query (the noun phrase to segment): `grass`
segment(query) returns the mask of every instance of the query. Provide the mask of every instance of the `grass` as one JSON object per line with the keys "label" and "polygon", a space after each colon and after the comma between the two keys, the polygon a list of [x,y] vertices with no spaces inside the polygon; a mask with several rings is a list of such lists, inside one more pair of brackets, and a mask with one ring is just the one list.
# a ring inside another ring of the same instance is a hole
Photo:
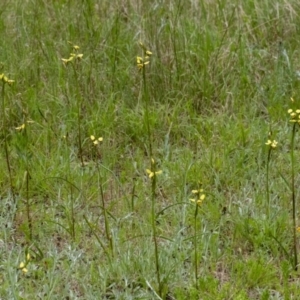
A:
{"label": "grass", "polygon": [[[0,30],[2,41],[0,48],[0,72],[16,82],[9,84],[2,82],[0,132],[0,299],[295,299],[299,298],[299,272],[295,265],[299,236],[294,237],[299,215],[293,208],[292,198],[297,210],[299,177],[298,125],[290,124],[288,109],[300,109],[299,52],[300,25],[297,12],[300,7],[297,1],[213,1],[53,1],[4,1],[0,5]],[[135,57],[144,55],[140,41],[153,53],[148,64],[138,69]],[[63,63],[62,58],[69,58],[75,44],[84,57],[74,63]],[[205,191],[205,199],[198,208],[190,200],[199,187]],[[270,139],[278,141],[278,146],[271,151],[265,143]],[[90,135],[104,139],[95,145]]]}

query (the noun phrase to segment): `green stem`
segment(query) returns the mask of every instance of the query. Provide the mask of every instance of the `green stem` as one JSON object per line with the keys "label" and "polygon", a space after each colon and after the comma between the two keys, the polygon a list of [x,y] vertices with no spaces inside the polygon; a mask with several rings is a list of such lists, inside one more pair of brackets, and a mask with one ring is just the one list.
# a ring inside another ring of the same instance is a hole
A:
{"label": "green stem", "polygon": [[198,288],[198,259],[197,242],[197,222],[198,208],[198,204],[196,204],[195,212],[194,217],[194,229],[195,233],[194,238],[194,252],[195,268],[194,272],[195,278],[195,286],[197,290]]}
{"label": "green stem", "polygon": [[97,240],[103,250],[105,254],[109,260],[109,261],[111,265],[111,260],[110,255],[107,251],[104,244],[102,242],[98,235],[96,233],[93,227],[84,214],[83,216],[84,220],[85,220],[89,227],[91,231]]}
{"label": "green stem", "polygon": [[[28,225],[29,233],[29,237],[30,241],[32,241],[33,235],[32,221],[30,213],[30,208],[29,191],[29,179],[30,177],[28,169],[28,162],[26,162],[27,166],[26,164],[26,209]],[[27,152],[26,157],[28,154]],[[28,158],[29,157],[25,158],[28,159]]]}
{"label": "green stem", "polygon": [[295,169],[294,150],[294,144],[296,129],[296,123],[294,123],[292,132],[291,145],[291,165],[292,179],[291,177],[292,183],[291,182],[292,188],[292,207],[293,227],[293,242],[294,262],[294,269],[296,270],[298,269],[298,265],[297,246],[297,241],[296,230],[297,232],[296,225],[296,207],[295,188]]}
{"label": "green stem", "polygon": [[148,139],[149,147],[149,153],[151,166],[151,170],[154,174],[152,178],[151,199],[151,203],[152,231],[154,243],[155,264],[156,268],[156,272],[158,287],[158,293],[161,298],[162,296],[162,285],[160,275],[160,268],[159,259],[157,238],[156,219],[155,207],[156,193],[155,194],[156,188],[156,173],[155,173],[156,169],[155,162],[152,162],[153,157],[151,132],[149,114],[149,95],[147,87],[146,76],[146,69],[143,65],[143,94],[145,106],[145,120],[147,128]]}
{"label": "green stem", "polygon": [[6,122],[5,105],[5,84],[3,81],[2,90],[2,110],[3,126],[4,140],[4,144],[5,158],[8,171],[10,184],[10,188],[13,200],[13,203],[16,203],[15,199],[15,195],[13,185],[12,174],[10,162],[8,147],[7,136],[7,126]]}
{"label": "green stem", "polygon": [[33,223],[32,218],[30,212],[31,208],[30,203],[29,191],[29,187],[31,176],[29,172],[29,161],[30,157],[29,152],[29,135],[30,137],[29,127],[26,126],[27,124],[26,120],[24,120],[25,123],[23,124],[26,124],[23,132],[25,141],[25,152],[26,176],[26,210],[28,226],[29,234],[29,238],[31,242],[33,238]]}
{"label": "green stem", "polygon": [[[104,217],[105,231],[106,237],[109,242],[111,253],[113,256],[114,250],[113,240],[112,237],[110,233],[110,229],[108,217],[107,211],[104,198],[104,194],[101,179],[99,184],[100,188],[100,196],[102,204],[102,206]],[[98,171],[100,174],[99,168]],[[99,177],[100,179],[100,175],[99,173]]]}
{"label": "green stem", "polygon": [[152,190],[151,201],[152,205],[151,205],[152,225],[152,231],[154,242],[155,262],[156,269],[156,273],[158,285],[159,290],[158,291],[159,296],[162,297],[162,286],[160,276],[160,268],[158,250],[157,236],[156,221],[155,205],[156,195],[155,190],[156,192],[156,179],[155,168],[154,163],[152,167],[152,172],[154,172],[154,176],[152,178]]}
{"label": "green stem", "polygon": [[143,94],[145,106],[145,120],[147,128],[148,139],[149,147],[149,151],[150,161],[151,159],[153,154],[152,149],[152,145],[151,130],[150,126],[149,109],[149,96],[147,87],[146,76],[145,65],[142,70],[143,72]]}
{"label": "green stem", "polygon": [[151,135],[151,131],[149,113],[149,95],[147,87],[146,76],[146,69],[144,64],[142,69],[143,75],[143,96],[145,107],[145,120],[147,128],[148,141],[149,145],[149,153],[151,166],[151,170],[154,174],[152,178],[151,193],[151,216],[152,232],[154,243],[154,252],[155,258],[156,274],[158,286],[158,293],[161,298],[162,296],[162,284],[160,276],[159,252],[158,247],[157,237],[156,218],[155,208],[156,196],[156,166],[153,160],[152,140]]}
{"label": "green stem", "polygon": [[73,191],[73,187],[71,184],[70,188],[72,189],[70,189],[71,205],[71,213],[70,228],[71,226],[70,230],[73,241],[75,241],[75,236],[76,238],[75,231],[75,223],[74,206],[74,202]]}
{"label": "green stem", "polygon": [[83,156],[82,146],[81,131],[81,97],[79,89],[79,84],[78,77],[75,65],[76,64],[72,63],[76,84],[76,89],[77,115],[77,124],[78,134],[79,154],[81,162],[82,167],[84,167]]}
{"label": "green stem", "polygon": [[134,212],[134,205],[135,191],[135,186],[136,188],[135,183],[135,178],[133,181],[133,185],[131,195],[131,212]]}
{"label": "green stem", "polygon": [[267,204],[268,206],[267,211],[267,215],[269,219],[270,216],[270,199],[269,182],[269,167],[271,156],[272,149],[270,145],[269,147],[268,156],[267,160],[266,173],[266,186],[267,200]]}

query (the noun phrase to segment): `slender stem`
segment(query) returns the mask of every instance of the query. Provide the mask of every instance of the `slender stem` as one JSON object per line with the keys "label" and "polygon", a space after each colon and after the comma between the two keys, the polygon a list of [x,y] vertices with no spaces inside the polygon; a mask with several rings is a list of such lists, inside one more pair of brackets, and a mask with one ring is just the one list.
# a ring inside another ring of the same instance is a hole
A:
{"label": "slender stem", "polygon": [[267,160],[266,173],[266,185],[267,201],[267,207],[268,205],[267,211],[267,215],[269,219],[270,216],[270,199],[269,182],[269,166],[271,157],[271,153],[272,149],[270,145],[269,148]]}
{"label": "slender stem", "polygon": [[153,154],[152,149],[152,145],[151,130],[150,126],[149,109],[149,96],[147,87],[146,76],[146,70],[145,65],[142,70],[143,72],[143,89],[144,93],[143,94],[145,106],[145,120],[147,128],[148,139],[149,147],[149,151],[150,161],[151,159]]}
{"label": "slender stem", "polygon": [[84,167],[83,156],[82,146],[81,133],[81,97],[79,89],[79,85],[78,76],[75,65],[73,62],[72,65],[75,77],[76,85],[76,89],[77,115],[77,123],[78,135],[79,153],[80,158],[82,167]]}
{"label": "slender stem", "polygon": [[70,232],[71,230],[71,235],[73,239],[74,242],[75,240],[75,222],[74,207],[74,203],[73,190],[73,186],[71,185],[70,187],[71,191],[70,189],[71,205],[71,223],[70,225],[71,227]]}
{"label": "slender stem", "polygon": [[135,186],[136,188],[135,182],[135,178],[133,181],[133,185],[131,195],[131,212],[135,211],[134,210],[134,205],[135,191]]}
{"label": "slender stem", "polygon": [[84,220],[85,220],[95,237],[102,248],[104,252],[109,260],[109,261],[111,265],[111,260],[110,255],[107,251],[104,244],[102,242],[98,235],[96,233],[93,227],[84,214],[83,216]]}
{"label": "slender stem", "polygon": [[194,272],[195,278],[195,286],[197,290],[198,288],[198,259],[197,242],[197,231],[198,233],[197,226],[197,222],[198,208],[198,204],[196,204],[195,212],[194,217],[194,229],[195,233],[194,238],[194,252],[195,268]]}
{"label": "slender stem", "polygon": [[[29,238],[31,242],[33,238],[33,223],[31,215],[31,209],[29,193],[29,187],[31,176],[29,172],[29,161],[30,157],[29,152],[29,146],[28,148],[29,142],[29,138],[30,134],[29,130],[30,129],[25,126],[23,133],[24,134],[23,137],[25,140],[25,152],[26,176],[26,210],[27,218],[29,233]],[[26,120],[25,123],[26,124],[27,124]]]}
{"label": "slender stem", "polygon": [[26,172],[26,211],[28,224],[29,232],[29,237],[30,241],[32,241],[33,235],[32,221],[30,213],[30,208],[29,191],[29,179],[30,177],[28,169],[28,163],[27,161]]}
{"label": "slender stem", "polygon": [[156,223],[155,203],[156,195],[155,191],[156,189],[156,179],[155,168],[153,165],[152,169],[153,168],[152,172],[154,172],[154,176],[152,178],[152,191],[151,201],[152,205],[151,205],[152,225],[152,230],[154,242],[155,262],[156,269],[156,273],[158,285],[159,288],[158,293],[161,298],[162,294],[162,286],[160,276],[160,268],[158,250],[157,236]]}
{"label": "slender stem", "polygon": [[295,169],[294,150],[294,144],[296,129],[296,123],[294,123],[293,126],[291,142],[291,171],[292,179],[291,177],[292,183],[292,206],[293,226],[293,242],[294,262],[294,269],[296,270],[298,269],[298,265],[297,246],[296,225],[296,207],[295,188]]}
{"label": "slender stem", "polygon": [[[111,253],[113,255],[114,246],[113,244],[113,240],[110,233],[110,229],[108,217],[107,211],[104,198],[104,194],[102,184],[102,182],[101,181],[99,185],[100,187],[100,196],[102,204],[102,206],[104,217],[105,231],[106,237],[109,242]],[[99,173],[99,177],[100,179],[100,175]],[[98,170],[100,173],[99,169]]]}
{"label": "slender stem", "polygon": [[143,95],[145,106],[145,120],[147,128],[148,139],[149,147],[149,152],[151,167],[151,171],[155,174],[152,178],[151,195],[151,207],[152,231],[154,243],[154,252],[155,258],[156,274],[158,286],[158,293],[160,297],[162,297],[163,289],[161,280],[160,276],[160,272],[159,253],[157,240],[156,217],[155,209],[156,195],[156,166],[153,160],[152,140],[151,135],[151,131],[149,113],[149,95],[147,87],[146,76],[146,69],[143,65]]}
{"label": "slender stem", "polygon": [[12,196],[13,200],[13,203],[16,203],[15,199],[15,195],[13,185],[12,174],[10,162],[8,147],[7,138],[7,127],[6,123],[5,104],[5,84],[3,81],[2,88],[2,110],[3,126],[4,138],[4,142],[5,158],[7,166],[9,176],[10,186]]}

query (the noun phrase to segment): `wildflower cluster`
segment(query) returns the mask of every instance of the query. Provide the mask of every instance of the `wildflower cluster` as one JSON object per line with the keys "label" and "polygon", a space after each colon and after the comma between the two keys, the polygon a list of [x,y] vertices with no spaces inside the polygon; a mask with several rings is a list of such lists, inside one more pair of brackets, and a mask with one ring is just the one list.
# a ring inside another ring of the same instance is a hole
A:
{"label": "wildflower cluster", "polygon": [[93,135],[91,135],[90,138],[94,145],[98,145],[99,143],[103,141],[103,137],[100,137],[96,139],[97,138]]}
{"label": "wildflower cluster", "polygon": [[13,85],[11,84],[15,82],[15,81],[10,79],[4,74],[2,74],[4,73],[0,74],[0,80],[5,84],[6,83],[10,85]]}
{"label": "wildflower cluster", "polygon": [[293,109],[289,109],[288,112],[290,116],[291,117],[290,122],[294,123],[298,123],[300,126],[300,109],[298,109],[294,111]]}
{"label": "wildflower cluster", "polygon": [[29,253],[27,253],[25,260],[25,262],[22,261],[19,266],[19,268],[22,272],[26,274],[28,271],[27,266],[29,263],[31,259],[31,257]]}
{"label": "wildflower cluster", "polygon": [[148,175],[148,176],[150,179],[155,176],[161,174],[162,174],[162,170],[155,171],[155,162],[153,158],[151,160],[151,171],[150,169],[146,169],[146,171]]}
{"label": "wildflower cluster", "polygon": [[145,65],[146,65],[150,63],[150,57],[152,54],[152,52],[146,48],[142,42],[139,43],[142,48],[144,52],[143,57],[139,56],[137,56],[137,66],[140,71]]}
{"label": "wildflower cluster", "polygon": [[196,195],[198,197],[190,199],[191,202],[193,202],[197,203],[198,206],[202,206],[201,205],[206,197],[206,195],[204,193],[203,189],[198,189],[200,190],[192,190],[192,194]]}
{"label": "wildflower cluster", "polygon": [[277,146],[278,142],[275,140],[270,140],[270,139],[266,142],[268,143],[264,143],[269,146],[273,149],[275,149]]}
{"label": "wildflower cluster", "polygon": [[69,62],[73,62],[71,61],[78,59],[76,60],[81,60],[83,56],[83,54],[79,53],[78,52],[80,48],[79,46],[75,45],[73,45],[73,51],[75,52],[70,53],[70,57],[68,59],[62,58],[62,60],[64,64],[68,64]]}

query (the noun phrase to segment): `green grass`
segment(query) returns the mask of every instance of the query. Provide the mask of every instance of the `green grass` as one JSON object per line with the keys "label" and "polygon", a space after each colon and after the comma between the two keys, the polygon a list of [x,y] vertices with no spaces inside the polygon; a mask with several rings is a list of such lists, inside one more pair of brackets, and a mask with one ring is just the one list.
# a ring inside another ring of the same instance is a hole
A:
{"label": "green grass", "polygon": [[[41,1],[3,1],[0,5],[0,72],[16,82],[1,92],[0,150],[0,299],[284,299],[299,299],[299,273],[293,267],[293,234],[291,168],[291,143],[292,127],[286,110],[300,108],[300,82],[297,73],[300,69],[300,26],[298,1],[223,1],[115,1]],[[141,40],[153,54],[144,70],[147,90],[143,89],[143,72],[136,67],[136,56],[142,56]],[[268,158],[269,131],[279,143],[269,162],[269,188],[270,212],[268,216],[268,198],[266,190],[266,174]],[[195,244],[195,205],[189,200],[200,186],[207,196],[198,210],[196,240]],[[294,147],[296,200],[300,197],[296,189],[300,182],[298,158],[300,154],[297,127]],[[78,45],[83,56],[73,69],[71,64],[64,65],[61,58],[69,58],[73,45]],[[164,171],[155,177],[155,190],[145,170],[151,168],[150,143],[157,170]],[[26,273],[19,269],[20,263],[25,262],[27,252],[31,255]],[[96,147],[90,140],[91,135],[104,138]],[[155,262],[155,232],[159,261]],[[160,270],[160,284],[157,280],[156,267]],[[15,130],[23,123],[26,129]],[[156,213],[150,212],[153,203]],[[195,250],[198,262],[195,266]]]}

